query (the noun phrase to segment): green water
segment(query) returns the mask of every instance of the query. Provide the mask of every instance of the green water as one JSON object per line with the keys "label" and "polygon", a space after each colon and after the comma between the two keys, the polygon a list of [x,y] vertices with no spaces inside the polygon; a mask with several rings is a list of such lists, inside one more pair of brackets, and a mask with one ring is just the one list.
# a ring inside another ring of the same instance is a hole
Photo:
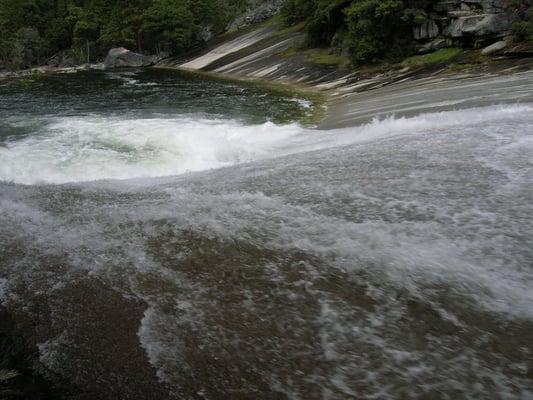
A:
{"label": "green water", "polygon": [[161,69],[142,69],[107,72],[95,71],[49,75],[37,75],[30,79],[23,79],[0,81],[0,138],[5,139],[11,136],[23,134],[24,130],[9,125],[5,121],[16,121],[30,116],[35,117],[45,116],[62,117],[81,115],[94,115],[144,118],[166,116],[234,120],[249,124],[258,124],[270,121],[278,123],[285,123],[298,120],[310,113],[311,102],[300,95],[289,95],[287,91],[268,89],[252,84],[241,84],[206,78],[195,74]]}

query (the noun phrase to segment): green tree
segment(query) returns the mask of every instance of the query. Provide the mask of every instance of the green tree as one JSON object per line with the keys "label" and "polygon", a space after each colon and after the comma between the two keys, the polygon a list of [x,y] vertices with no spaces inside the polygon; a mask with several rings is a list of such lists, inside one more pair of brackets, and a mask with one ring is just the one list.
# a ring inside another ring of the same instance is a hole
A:
{"label": "green tree", "polygon": [[147,9],[143,15],[143,23],[142,27],[143,33],[152,47],[159,51],[163,50],[174,51],[180,51],[185,49],[191,42],[194,29],[193,14],[188,6],[188,2],[184,0],[154,0],[151,6]]}
{"label": "green tree", "polygon": [[102,24],[102,32],[99,41],[106,46],[122,46],[142,52],[143,50],[143,40],[142,35],[144,11],[149,7],[150,2],[145,0],[135,0],[133,1],[117,1],[111,10],[107,19]]}
{"label": "green tree", "polygon": [[284,4],[281,10],[281,16],[284,22],[288,25],[292,25],[308,20],[314,13],[316,9],[316,5],[314,0],[287,0]]}
{"label": "green tree", "polygon": [[31,67],[44,61],[43,56],[47,54],[47,50],[46,43],[42,37],[41,37],[36,29],[26,27],[18,30],[15,34],[11,53],[11,63],[18,68],[25,67]]}
{"label": "green tree", "polygon": [[400,0],[357,0],[344,10],[349,36],[349,40],[352,50],[354,64],[373,62],[381,58],[389,56],[399,56],[408,51],[408,44],[411,38],[411,29],[404,19],[405,4]]}

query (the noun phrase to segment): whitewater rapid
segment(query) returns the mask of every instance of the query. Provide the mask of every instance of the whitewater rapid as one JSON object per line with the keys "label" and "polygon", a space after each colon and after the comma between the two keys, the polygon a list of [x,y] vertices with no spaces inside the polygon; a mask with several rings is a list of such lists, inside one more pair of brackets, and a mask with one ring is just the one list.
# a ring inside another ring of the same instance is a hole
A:
{"label": "whitewater rapid", "polygon": [[533,109],[528,105],[515,105],[426,114],[410,118],[396,118],[392,116],[357,127],[325,131],[304,128],[297,124],[277,125],[270,122],[257,125],[249,125],[236,121],[196,119],[190,117],[131,118],[97,116],[49,117],[26,122],[16,121],[13,126],[29,129],[31,133],[7,143],[8,149],[0,149],[0,180],[17,183],[28,184],[48,183],[55,184],[113,179],[127,179],[171,176],[187,173],[219,168],[271,158],[405,135],[417,135],[432,131],[435,135],[440,130],[486,124],[506,118],[525,118]]}
{"label": "whitewater rapid", "polygon": [[[31,98],[15,91],[3,107],[15,104],[0,122],[8,149],[0,149],[0,304],[23,322],[19,335],[35,346],[36,364],[53,378],[60,377],[96,399],[330,399],[528,399],[533,397],[533,107],[531,103],[492,106],[423,114],[412,117],[384,117],[360,126],[331,130],[307,129],[295,123],[275,124],[269,116],[254,119],[161,109],[180,100],[186,108],[199,94],[196,81],[176,89],[176,78],[145,73],[103,77],[94,84],[116,88],[106,95],[114,105],[111,111],[99,106],[96,89],[80,101],[58,97],[60,112],[47,108],[31,115]],[[234,91],[215,86],[199,109],[224,107]],[[243,109],[253,100],[255,109],[265,110],[261,92],[240,99]],[[292,98],[278,103],[280,114],[295,105]],[[80,84],[78,92],[90,86],[73,78],[69,85]]]}

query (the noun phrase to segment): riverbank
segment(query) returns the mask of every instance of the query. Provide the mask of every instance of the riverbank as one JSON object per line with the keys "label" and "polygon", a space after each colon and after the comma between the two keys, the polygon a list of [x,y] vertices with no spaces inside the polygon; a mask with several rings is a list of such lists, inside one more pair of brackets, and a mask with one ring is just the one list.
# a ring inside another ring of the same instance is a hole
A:
{"label": "riverbank", "polygon": [[[418,113],[481,106],[495,104],[484,93],[478,101],[461,101],[461,97],[471,95],[460,88],[481,83],[488,90],[498,76],[509,76],[526,73],[533,70],[533,43],[509,44],[498,52],[452,48],[444,48],[428,54],[415,56],[395,64],[382,64],[357,68],[352,67],[347,57],[333,56],[330,49],[306,49],[303,25],[284,29],[275,19],[238,35],[233,35],[225,41],[218,41],[208,48],[184,56],[161,61],[157,67],[178,69],[217,78],[275,86],[312,94],[318,99],[317,113],[306,121],[322,129],[328,129],[358,125],[374,117],[383,117],[390,114],[410,116]],[[414,92],[418,90],[431,92],[439,87],[448,86],[447,81],[450,87],[438,94],[439,100],[432,102],[419,95],[414,101],[420,101],[420,108],[399,103],[376,109],[375,115],[367,116],[375,110],[361,106],[360,102],[387,102],[387,97],[394,98],[394,93],[412,87]],[[500,87],[507,94],[496,102],[532,101],[530,96],[513,96],[512,91],[520,91],[520,84],[528,84],[529,74],[516,79],[510,78],[501,80],[519,82],[508,87]],[[455,100],[447,99],[449,95]]]}
{"label": "riverbank", "polygon": [[[275,18],[256,26],[218,38],[205,48],[195,50],[183,56],[166,59],[159,62],[151,68],[179,70],[206,79],[220,80],[261,87],[285,95],[292,94],[303,98],[313,104],[312,108],[305,111],[299,119],[304,126],[325,129],[353,126],[366,122],[373,117],[383,117],[387,115],[411,116],[421,112],[439,111],[495,104],[484,95],[477,101],[465,101],[460,97],[470,95],[461,88],[478,82],[490,89],[491,82],[499,76],[509,76],[520,74],[519,78],[502,79],[528,85],[529,76],[526,72],[533,70],[533,43],[506,46],[506,50],[492,55],[484,55],[482,50],[465,50],[454,48],[445,48],[429,54],[411,57],[399,63],[352,68],[347,57],[333,56],[328,49],[304,49],[305,35],[301,25],[284,29]],[[23,71],[0,73],[0,79],[18,78],[34,80],[41,74],[73,73],[89,70],[104,70],[104,65],[100,63],[67,68],[49,67],[39,67]],[[428,104],[424,96],[416,95],[414,101],[421,103],[420,107],[402,104],[388,104],[387,98],[405,89],[432,91],[441,86],[450,87],[441,93],[438,101]],[[521,88],[512,83],[510,87],[500,87],[506,94],[498,102],[532,101],[529,96],[514,96],[511,92]],[[381,102],[382,100],[389,105],[372,109],[362,106],[361,102]],[[368,112],[374,112],[370,118]]]}
{"label": "riverbank", "polygon": [[238,82],[269,88],[287,93],[296,93],[312,101],[314,105],[313,112],[302,120],[305,126],[312,126],[325,130],[351,127],[393,115],[397,117],[410,117],[423,113],[482,107],[497,104],[509,104],[525,102],[533,102],[533,58],[510,59],[506,58],[484,60],[476,64],[466,62],[471,54],[466,54],[455,63],[432,65],[421,65],[414,69],[385,67],[355,71],[346,77],[307,82],[300,80],[280,78],[270,80],[263,77],[256,78],[244,75],[197,70],[175,66],[162,65],[155,68],[176,69],[206,78]]}

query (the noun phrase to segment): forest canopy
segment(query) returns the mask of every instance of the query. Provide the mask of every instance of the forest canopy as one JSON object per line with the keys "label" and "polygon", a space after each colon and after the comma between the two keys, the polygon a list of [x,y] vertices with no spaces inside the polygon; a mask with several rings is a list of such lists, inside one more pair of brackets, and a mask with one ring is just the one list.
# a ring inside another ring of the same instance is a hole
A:
{"label": "forest canopy", "polygon": [[[77,63],[94,61],[102,58],[111,47],[123,46],[138,52],[154,54],[181,52],[209,37],[223,32],[231,20],[238,16],[251,4],[257,4],[264,0],[0,0],[0,65],[16,68],[30,67],[43,63],[53,55],[68,52],[68,56]],[[421,24],[429,18],[439,0],[286,0],[281,12],[281,21],[287,25],[303,24],[307,33],[307,46],[312,47],[331,47],[335,52],[350,56],[355,65],[371,63],[382,60],[399,59],[415,52],[413,37],[413,24]],[[515,39],[519,41],[533,40],[533,0],[503,0],[505,7],[512,8],[519,19],[513,27]]]}
{"label": "forest canopy", "polygon": [[46,58],[62,50],[72,49],[73,55],[82,60],[100,57],[112,46],[124,46],[132,50],[154,53],[162,51],[175,52],[185,49],[197,40],[202,31],[208,29],[216,34],[224,30],[229,21],[246,7],[247,0],[0,0],[0,60],[15,67],[24,67],[42,63]]}

